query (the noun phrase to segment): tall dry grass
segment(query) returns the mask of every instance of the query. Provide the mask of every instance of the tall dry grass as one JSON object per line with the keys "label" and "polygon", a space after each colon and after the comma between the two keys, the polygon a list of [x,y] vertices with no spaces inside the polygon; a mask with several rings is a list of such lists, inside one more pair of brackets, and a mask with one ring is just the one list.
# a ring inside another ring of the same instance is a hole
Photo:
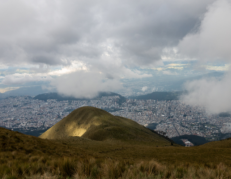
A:
{"label": "tall dry grass", "polygon": [[[37,179],[43,178],[44,179],[90,179],[118,179],[116,178],[125,179],[149,179],[153,178],[160,179],[158,178],[168,179],[166,178],[173,179],[179,178],[188,179],[203,178],[220,179],[231,178],[231,171],[229,167],[221,163],[217,165],[209,163],[198,165],[200,164],[184,164],[172,165],[162,164],[154,160],[146,161],[135,162],[125,161],[117,161],[110,159],[103,160],[99,160],[94,158],[90,158],[79,160],[68,158],[53,159],[48,156],[47,157],[33,156],[27,155],[29,156],[25,156],[19,160],[15,160],[8,158],[11,160],[1,160],[0,171],[0,178],[7,179],[16,179],[20,178]],[[22,159],[25,162],[21,162]]]}

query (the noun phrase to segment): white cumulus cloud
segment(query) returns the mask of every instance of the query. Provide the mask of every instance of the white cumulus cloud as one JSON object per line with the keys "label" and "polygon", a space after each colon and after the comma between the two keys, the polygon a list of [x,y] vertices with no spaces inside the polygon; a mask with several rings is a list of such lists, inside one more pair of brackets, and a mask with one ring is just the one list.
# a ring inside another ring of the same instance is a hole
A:
{"label": "white cumulus cloud", "polygon": [[143,86],[141,90],[144,92],[149,88],[146,86],[144,86],[144,88]]}
{"label": "white cumulus cloud", "polygon": [[[223,78],[219,79],[210,78],[202,79],[189,82],[185,84],[185,88],[190,94],[182,96],[182,100],[186,103],[192,105],[198,105],[206,107],[207,111],[211,113],[217,113],[227,111],[231,111],[231,97],[230,93],[231,89],[231,72],[229,66],[231,63],[231,47],[230,43],[231,35],[231,1],[225,0],[218,0],[209,6],[207,12],[204,16],[201,22],[199,29],[196,33],[188,34],[179,44],[179,52],[189,57],[199,59],[200,63],[205,65],[206,68],[212,70],[228,70]],[[206,62],[227,63],[224,67],[218,67],[206,65]]]}

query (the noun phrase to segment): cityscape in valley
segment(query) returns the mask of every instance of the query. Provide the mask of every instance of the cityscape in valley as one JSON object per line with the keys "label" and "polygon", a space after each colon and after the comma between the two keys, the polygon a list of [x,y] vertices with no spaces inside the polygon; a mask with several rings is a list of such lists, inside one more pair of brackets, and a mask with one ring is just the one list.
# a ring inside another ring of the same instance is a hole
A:
{"label": "cityscape in valley", "polygon": [[0,126],[15,130],[33,131],[34,130],[45,130],[54,125],[55,124],[74,110],[83,106],[91,106],[103,109],[114,115],[128,118],[133,120],[140,124],[152,129],[153,130],[170,138],[186,135],[193,135],[203,137],[208,141],[212,141],[219,140],[223,138],[231,132],[231,116],[227,113],[223,113],[215,115],[208,115],[204,108],[190,106],[180,102],[179,100],[156,100],[148,99],[150,100],[136,99],[123,99],[121,102],[121,96],[117,95],[112,96],[103,96],[97,99],[86,100],[64,100],[60,101],[55,99],[41,100],[29,96],[11,97],[0,100]]}

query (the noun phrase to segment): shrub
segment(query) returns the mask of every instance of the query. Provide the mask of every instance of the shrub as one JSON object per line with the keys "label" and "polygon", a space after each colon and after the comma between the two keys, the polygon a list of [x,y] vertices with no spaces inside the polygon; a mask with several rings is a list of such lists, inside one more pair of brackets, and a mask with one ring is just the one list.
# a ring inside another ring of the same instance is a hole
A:
{"label": "shrub", "polygon": [[176,173],[176,177],[179,178],[183,178],[185,173],[186,173],[185,169],[181,167],[182,168],[177,168]]}
{"label": "shrub", "polygon": [[91,178],[93,178],[94,179],[99,178],[99,173],[100,173],[98,168],[96,164],[91,170],[91,175],[90,173]]}
{"label": "shrub", "polygon": [[68,159],[66,159],[62,162],[62,166],[60,167],[61,169],[61,173],[65,176],[72,177],[76,172],[76,168],[75,164],[72,160]]}

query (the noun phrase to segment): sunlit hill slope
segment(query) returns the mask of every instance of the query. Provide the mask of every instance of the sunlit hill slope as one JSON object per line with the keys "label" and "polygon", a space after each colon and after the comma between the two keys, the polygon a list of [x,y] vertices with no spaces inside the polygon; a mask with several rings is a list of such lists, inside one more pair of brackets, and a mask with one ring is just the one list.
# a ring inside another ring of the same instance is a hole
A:
{"label": "sunlit hill slope", "polygon": [[103,110],[92,107],[83,107],[75,110],[52,127],[41,135],[40,138],[47,139],[63,139],[69,137],[77,136],[99,141],[109,140],[136,141],[144,141],[161,142],[169,145],[170,141],[165,138],[129,119],[121,117],[111,115],[111,114]]}

